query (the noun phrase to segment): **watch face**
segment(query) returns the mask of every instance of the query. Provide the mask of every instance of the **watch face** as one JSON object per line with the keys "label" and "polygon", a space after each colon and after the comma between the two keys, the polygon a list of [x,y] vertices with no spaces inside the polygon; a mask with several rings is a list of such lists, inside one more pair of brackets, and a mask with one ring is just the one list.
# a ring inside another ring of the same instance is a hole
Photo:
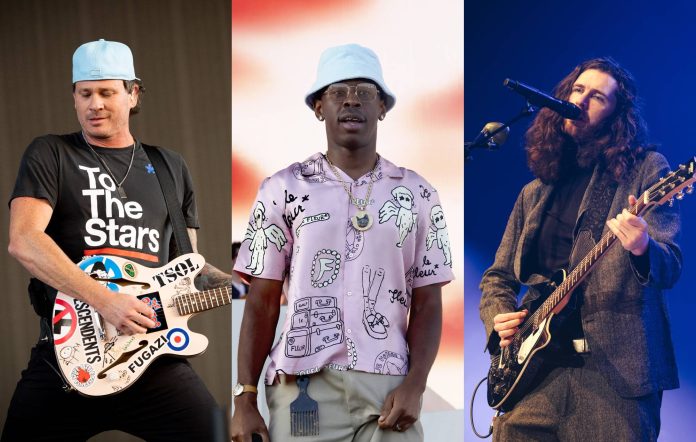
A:
{"label": "watch face", "polygon": [[233,388],[233,394],[234,396],[238,396],[242,394],[243,392],[243,385],[241,384],[236,384]]}

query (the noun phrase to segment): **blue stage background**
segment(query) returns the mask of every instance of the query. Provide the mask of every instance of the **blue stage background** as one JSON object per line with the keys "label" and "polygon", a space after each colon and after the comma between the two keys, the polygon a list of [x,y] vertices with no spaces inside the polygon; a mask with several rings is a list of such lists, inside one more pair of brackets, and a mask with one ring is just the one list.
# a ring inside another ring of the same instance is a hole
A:
{"label": "blue stage background", "polygon": [[[571,2],[537,1],[533,2],[466,0],[465,8],[465,137],[470,142],[487,121],[504,121],[515,115],[524,105],[524,99],[502,86],[503,79],[510,77],[550,92],[557,82],[583,60],[599,56],[611,56],[633,73],[637,80],[651,141],[656,142],[673,167],[696,154],[696,142],[693,138],[696,73],[696,6],[683,2]],[[465,165],[465,393],[467,404],[477,382],[486,375],[489,362],[488,355],[483,353],[485,333],[478,315],[479,283],[482,273],[491,263],[518,192],[532,177],[526,166],[522,137],[530,121],[526,120],[513,126],[509,141],[497,152],[473,151],[474,160]],[[691,277],[696,271],[696,254],[691,250],[696,243],[696,193],[681,201],[683,272],[678,286],[666,293],[680,373],[681,389],[665,392],[663,399],[661,441],[685,440],[696,434],[696,419],[692,418],[696,403],[696,372],[691,329],[696,303]],[[486,404],[484,383],[473,408],[479,432],[487,430],[492,414]],[[465,440],[477,440],[467,422]]]}

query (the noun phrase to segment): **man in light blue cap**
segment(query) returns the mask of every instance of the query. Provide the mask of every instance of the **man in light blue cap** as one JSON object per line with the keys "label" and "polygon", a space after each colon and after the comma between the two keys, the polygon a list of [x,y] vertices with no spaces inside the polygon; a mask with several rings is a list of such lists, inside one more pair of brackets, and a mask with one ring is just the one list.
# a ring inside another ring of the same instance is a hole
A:
{"label": "man in light blue cap", "polygon": [[[239,340],[238,383],[233,390],[235,410],[231,426],[232,440],[248,442],[255,432],[265,441],[423,441],[423,430],[418,418],[428,375],[438,349],[441,330],[441,286],[453,279],[446,225],[436,191],[417,173],[394,165],[377,153],[377,126],[395,104],[395,96],[385,83],[379,61],[373,50],[352,43],[327,49],[321,56],[316,80],[304,100],[326,129],[327,149],[270,176],[261,186],[234,269],[250,283]],[[256,389],[266,356],[272,360],[264,377],[271,419],[268,428],[258,412]],[[287,313],[279,341],[271,348],[278,319],[281,291],[288,297]]]}
{"label": "man in light blue cap", "polygon": [[[118,342],[163,326],[162,307],[155,302],[156,292],[147,304],[134,296],[112,291],[74,265],[86,256],[113,255],[150,268],[163,266],[180,252],[172,241],[172,226],[159,182],[160,168],[156,172],[144,147],[130,132],[129,117],[138,110],[144,87],[135,73],[131,50],[123,43],[101,40],[83,44],[73,53],[73,102],[81,129],[73,134],[37,136],[25,151],[10,202],[10,252],[33,276],[28,289],[33,306],[40,318],[41,335],[14,394],[1,440],[85,440],[102,431],[120,429],[150,441],[213,440],[216,402],[186,360],[164,356],[153,362],[137,381],[123,391],[113,388],[109,396],[87,397],[70,390],[78,386],[94,388],[101,379],[119,380],[136,372],[127,363],[109,371],[107,379],[101,374],[120,362],[112,352]],[[170,173],[194,252],[198,219],[191,178],[182,157],[171,150],[156,148]],[[202,289],[229,286],[231,278],[208,264],[201,272]],[[102,347],[95,348],[96,335],[103,342],[101,319],[116,327],[117,335]],[[129,270],[109,267],[115,261],[107,258],[94,264],[93,272],[112,275]],[[64,313],[55,316],[57,290],[74,298],[74,306],[66,303]],[[154,360],[161,347],[143,349],[142,342],[128,354]],[[81,343],[55,353],[53,348],[77,333]],[[85,303],[93,307],[101,316],[83,315]],[[61,377],[57,367],[70,367],[71,376]]]}

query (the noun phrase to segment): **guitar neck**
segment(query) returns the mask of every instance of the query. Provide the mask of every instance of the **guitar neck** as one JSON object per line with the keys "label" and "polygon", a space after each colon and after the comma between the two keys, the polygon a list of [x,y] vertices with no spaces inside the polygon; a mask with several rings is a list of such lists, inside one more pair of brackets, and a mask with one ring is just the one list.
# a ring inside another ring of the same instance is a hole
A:
{"label": "guitar neck", "polygon": [[174,297],[174,302],[179,315],[188,315],[231,304],[232,296],[232,290],[231,286],[227,286],[203,291],[185,294]]}
{"label": "guitar neck", "polygon": [[[609,230],[564,280],[542,304],[539,308],[532,316],[535,326],[542,322],[566,296],[573,292],[582,281],[588,276],[596,262],[600,260],[607,250],[616,242],[617,237]],[[649,206],[641,200],[627,210],[634,215],[641,215]]]}

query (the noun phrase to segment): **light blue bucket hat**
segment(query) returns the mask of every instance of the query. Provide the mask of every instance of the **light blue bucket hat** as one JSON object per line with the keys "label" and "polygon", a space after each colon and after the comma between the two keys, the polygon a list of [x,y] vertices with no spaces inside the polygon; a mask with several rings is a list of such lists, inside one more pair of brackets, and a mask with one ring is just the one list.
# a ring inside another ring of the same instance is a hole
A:
{"label": "light blue bucket hat", "polygon": [[386,85],[383,77],[381,65],[377,56],[371,49],[355,44],[348,44],[325,49],[320,58],[316,80],[305,97],[305,103],[314,110],[314,94],[333,83],[345,80],[362,78],[372,80],[379,86],[385,97],[386,110],[388,111],[394,106],[396,99],[394,95]]}
{"label": "light blue bucket hat", "polygon": [[77,48],[73,56],[73,69],[72,82],[98,80],[120,79],[121,80],[141,80],[135,76],[133,58],[130,48],[121,42],[100,40],[86,43]]}

